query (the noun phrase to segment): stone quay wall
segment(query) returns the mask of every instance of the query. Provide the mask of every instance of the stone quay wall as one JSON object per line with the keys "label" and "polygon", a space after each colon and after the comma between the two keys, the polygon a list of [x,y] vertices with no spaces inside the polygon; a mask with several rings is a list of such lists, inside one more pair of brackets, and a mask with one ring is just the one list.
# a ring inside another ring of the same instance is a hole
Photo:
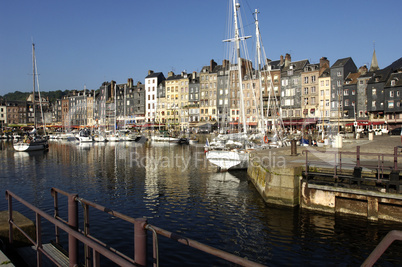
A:
{"label": "stone quay wall", "polygon": [[[402,222],[402,194],[398,194],[382,192],[377,192],[360,189],[345,188],[312,184],[308,184],[302,181],[302,176],[305,166],[305,156],[302,151],[308,149],[312,152],[318,152],[318,158],[322,159],[324,164],[329,162],[333,155],[325,152],[334,149],[330,148],[304,147],[298,146],[296,154],[292,156],[290,147],[257,151],[253,152],[250,157],[249,167],[247,171],[250,180],[266,203],[270,204],[304,208],[321,212],[350,214],[364,216],[371,220],[377,220],[381,219]],[[363,139],[357,140],[343,140],[342,148],[337,148],[338,151],[345,151],[355,152],[358,145],[361,153],[385,153],[392,154],[395,147],[402,145],[400,136],[390,136],[377,136],[372,140]],[[398,168],[402,169],[402,158],[400,163],[398,163]]]}

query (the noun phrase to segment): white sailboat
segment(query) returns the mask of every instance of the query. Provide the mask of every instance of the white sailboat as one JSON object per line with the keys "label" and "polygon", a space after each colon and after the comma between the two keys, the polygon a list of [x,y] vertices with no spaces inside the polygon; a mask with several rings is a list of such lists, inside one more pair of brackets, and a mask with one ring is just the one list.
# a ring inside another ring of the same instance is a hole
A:
{"label": "white sailboat", "polygon": [[[13,143],[13,147],[15,151],[29,151],[44,150],[48,149],[48,140],[46,137],[38,136],[37,133],[36,112],[35,89],[35,84],[37,77],[36,78],[37,73],[36,66],[35,49],[35,45],[33,42],[32,47],[33,69],[33,100],[34,122],[34,128],[22,139]],[[45,132],[46,127],[44,122],[42,106],[40,100],[42,118],[43,126]],[[39,91],[39,85],[38,88]],[[40,94],[39,97],[40,99]]]}
{"label": "white sailboat", "polygon": [[[235,0],[233,0],[234,38],[226,40],[224,42],[235,42],[235,47],[236,51],[235,61],[237,68],[240,90],[240,109],[242,120],[242,133],[227,135],[219,135],[212,143],[205,146],[206,154],[206,158],[213,164],[219,167],[222,172],[230,169],[244,169],[248,168],[249,156],[249,151],[253,149],[253,144],[248,141],[247,134],[246,120],[244,104],[242,65],[242,59],[240,53],[240,41],[250,38],[250,36],[240,36],[239,25],[239,15],[240,4]],[[228,83],[230,86],[231,82]]]}

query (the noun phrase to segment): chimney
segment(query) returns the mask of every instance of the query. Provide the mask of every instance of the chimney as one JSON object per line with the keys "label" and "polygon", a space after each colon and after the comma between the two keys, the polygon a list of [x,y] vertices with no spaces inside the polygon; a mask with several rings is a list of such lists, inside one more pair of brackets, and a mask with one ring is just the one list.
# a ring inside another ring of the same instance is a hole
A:
{"label": "chimney", "polygon": [[330,67],[329,64],[329,60],[325,57],[321,57],[320,60],[320,68],[319,75],[321,75],[324,70]]}
{"label": "chimney", "polygon": [[280,66],[284,65],[283,64],[283,55],[281,55],[280,58]]}
{"label": "chimney", "polygon": [[362,66],[361,66],[358,71],[361,75],[363,75],[367,73],[368,71],[368,69],[366,65]]}
{"label": "chimney", "polygon": [[291,62],[291,58],[290,54],[287,53],[285,56],[285,67],[289,66],[290,62]]}
{"label": "chimney", "polygon": [[116,82],[112,80],[111,81],[111,98],[114,99],[115,88]]}
{"label": "chimney", "polygon": [[192,79],[195,80],[196,78],[196,72],[194,70],[192,74]]}
{"label": "chimney", "polygon": [[222,62],[222,66],[224,70],[229,66],[229,60],[224,59]]}
{"label": "chimney", "polygon": [[152,70],[148,70],[148,75],[150,75],[154,73],[154,71]]}
{"label": "chimney", "polygon": [[133,79],[131,78],[129,78],[127,82],[128,87],[131,88],[133,87]]}
{"label": "chimney", "polygon": [[213,70],[217,65],[217,63],[212,59],[211,58],[210,65],[210,72],[214,71]]}

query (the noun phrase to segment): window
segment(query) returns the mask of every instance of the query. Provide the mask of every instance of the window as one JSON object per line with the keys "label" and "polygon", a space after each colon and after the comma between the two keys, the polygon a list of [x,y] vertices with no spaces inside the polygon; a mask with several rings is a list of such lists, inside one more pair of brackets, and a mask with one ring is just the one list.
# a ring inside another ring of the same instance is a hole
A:
{"label": "window", "polygon": [[345,89],[344,92],[344,96],[348,96],[349,94],[349,89]]}
{"label": "window", "polygon": [[304,83],[308,83],[308,77],[304,77]]}
{"label": "window", "polygon": [[391,86],[395,86],[395,80],[391,80]]}
{"label": "window", "polygon": [[372,95],[376,95],[376,89],[374,87],[372,90]]}
{"label": "window", "polygon": [[352,95],[355,95],[355,90],[352,90]]}
{"label": "window", "polygon": [[394,91],[390,91],[390,97],[394,97]]}
{"label": "window", "polygon": [[349,99],[346,99],[345,102],[345,106],[349,106]]}
{"label": "window", "polygon": [[311,97],[311,104],[314,105],[315,105],[316,99],[315,101],[315,97]]}
{"label": "window", "polygon": [[320,81],[320,86],[324,86],[324,81],[322,81],[324,80]]}
{"label": "window", "polygon": [[304,94],[308,95],[308,87],[305,87],[304,90]]}
{"label": "window", "polygon": [[372,101],[372,107],[375,108],[376,106],[376,101]]}
{"label": "window", "polygon": [[342,75],[340,71],[338,71],[337,74],[338,77],[341,77]]}
{"label": "window", "polygon": [[316,76],[311,76],[311,81],[313,84],[316,80]]}
{"label": "window", "polygon": [[394,108],[394,101],[392,100],[390,101],[388,101],[388,108]]}
{"label": "window", "polygon": [[314,86],[312,87],[311,88],[311,93],[316,93],[316,87]]}

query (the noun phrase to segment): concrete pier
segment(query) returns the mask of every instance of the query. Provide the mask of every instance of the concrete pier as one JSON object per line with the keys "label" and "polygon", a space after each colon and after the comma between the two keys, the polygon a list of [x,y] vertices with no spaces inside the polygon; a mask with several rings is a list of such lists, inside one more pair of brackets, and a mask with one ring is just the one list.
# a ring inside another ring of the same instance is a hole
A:
{"label": "concrete pier", "polygon": [[[36,235],[35,233],[36,229],[34,222],[29,219],[17,211],[13,211],[13,219],[16,224],[22,229],[34,240]],[[9,238],[9,234],[8,211],[0,211],[0,238],[3,242],[8,243]],[[30,246],[32,245],[29,241],[24,235],[20,233],[20,231],[14,228],[13,234],[14,240],[13,238],[14,244],[13,242],[14,247]]]}
{"label": "concrete pier", "polygon": [[[316,169],[325,168],[333,162],[335,154],[325,153],[329,151],[356,152],[356,147],[360,146],[360,153],[379,153],[394,154],[394,148],[402,145],[400,136],[386,136],[374,136],[373,140],[363,139],[343,139],[342,148],[320,147],[297,147],[297,154],[288,147],[253,152],[250,158],[248,173],[250,179],[266,203],[294,207],[299,206],[303,208],[332,213],[344,213],[365,216],[371,220],[383,219],[402,222],[402,194],[397,194],[339,187],[309,184],[302,181],[302,176],[305,166],[305,156],[302,150],[309,150],[309,155],[322,163],[311,167]],[[375,176],[372,170],[364,168],[362,172],[364,176],[371,175]],[[345,162],[352,163],[357,160],[353,158],[345,158]],[[402,159],[397,168],[402,169]],[[353,173],[353,167],[349,171]]]}

